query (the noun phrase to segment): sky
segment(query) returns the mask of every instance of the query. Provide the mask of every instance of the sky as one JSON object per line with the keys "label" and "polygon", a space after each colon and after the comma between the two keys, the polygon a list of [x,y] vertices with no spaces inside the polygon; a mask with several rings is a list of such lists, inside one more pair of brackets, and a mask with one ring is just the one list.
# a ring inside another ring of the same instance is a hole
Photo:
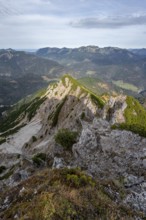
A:
{"label": "sky", "polygon": [[27,49],[36,49],[44,47],[67,47],[71,48],[90,45],[95,45],[101,47],[111,46],[125,48],[146,48],[146,0],[0,0],[0,48]]}

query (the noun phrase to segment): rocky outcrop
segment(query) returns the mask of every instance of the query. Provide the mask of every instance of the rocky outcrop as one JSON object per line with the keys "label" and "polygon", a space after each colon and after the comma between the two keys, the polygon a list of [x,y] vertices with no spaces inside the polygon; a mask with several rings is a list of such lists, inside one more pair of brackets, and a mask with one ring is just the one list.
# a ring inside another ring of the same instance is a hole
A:
{"label": "rocky outcrop", "polygon": [[[111,97],[102,109],[99,98],[91,95],[85,88],[77,84],[69,77],[65,76],[58,84],[52,85],[47,90],[44,101],[37,110],[35,115],[30,122],[26,115],[23,120],[27,125],[22,128],[15,134],[8,137],[7,142],[0,145],[1,155],[1,161],[2,165],[6,166],[6,171],[0,175],[2,182],[1,187],[18,185],[18,183],[26,179],[38,170],[40,164],[40,169],[46,165],[54,169],[60,169],[66,167],[80,167],[93,177],[97,177],[102,180],[111,180],[125,189],[128,193],[121,199],[119,199],[119,187],[114,196],[109,185],[107,192],[118,201],[131,207],[146,213],[146,174],[145,170],[146,164],[146,138],[140,136],[129,131],[123,130],[112,130],[111,125],[125,122],[124,112],[127,107],[126,96]],[[59,129],[68,129],[72,131],[76,131],[78,135],[76,142],[70,149],[66,149],[62,146],[56,143],[54,138]],[[45,162],[39,157],[41,152],[45,155]],[[4,179],[6,173],[8,178]],[[135,112],[131,113],[135,116]]]}
{"label": "rocky outcrop", "polygon": [[130,190],[124,201],[127,204],[136,209],[141,211],[146,212],[146,201],[145,197],[146,191],[146,180],[145,178],[143,153],[145,152],[146,143],[146,139],[141,137],[138,135],[128,131],[111,130],[109,122],[102,119],[95,118],[91,124],[83,123],[83,127],[81,135],[78,143],[73,146],[73,152],[75,159],[74,163],[76,166],[80,166],[87,170],[91,175],[103,178],[114,179],[118,179],[123,182],[124,186]]}
{"label": "rocky outcrop", "polygon": [[54,157],[54,159],[53,163],[52,168],[56,168],[59,169],[65,167],[66,165],[63,159],[63,158]]}
{"label": "rocky outcrop", "polygon": [[[105,164],[105,168],[107,167],[107,163],[114,164],[113,171],[113,175],[117,173],[122,173],[129,169],[128,164],[130,164],[138,169],[138,166],[143,167],[142,160],[143,162],[143,152],[145,148],[146,144],[146,139],[141,137],[140,136],[129,131],[111,130],[110,125],[106,120],[100,119],[95,118],[91,124],[87,123],[82,124],[83,127],[81,135],[78,143],[73,146],[73,151],[74,155],[78,160],[83,161],[90,165],[94,163],[96,171],[99,169],[100,165],[102,165],[101,170],[104,170],[103,164]],[[101,156],[103,160],[101,164]],[[97,163],[97,170],[96,168]]]}
{"label": "rocky outcrop", "polygon": [[116,124],[123,123],[125,122],[124,111],[126,109],[127,105],[126,100],[126,96],[120,95],[116,97],[111,97],[107,103],[104,108],[103,114],[103,118],[107,120],[112,124]]}

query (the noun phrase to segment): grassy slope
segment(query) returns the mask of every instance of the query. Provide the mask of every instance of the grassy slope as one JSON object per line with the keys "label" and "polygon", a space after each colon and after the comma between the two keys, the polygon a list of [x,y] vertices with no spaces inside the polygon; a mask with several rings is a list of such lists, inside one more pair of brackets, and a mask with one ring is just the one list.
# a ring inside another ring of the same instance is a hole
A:
{"label": "grassy slope", "polygon": [[[26,97],[26,98],[19,101],[9,113],[8,111],[8,116],[4,118],[4,119],[0,121],[0,133],[2,133],[0,136],[0,144],[4,143],[6,140],[6,136],[17,132],[21,127],[25,125],[26,124],[22,124],[20,126],[19,124],[26,115],[29,121],[35,116],[36,112],[40,105],[44,102],[46,98],[44,96],[46,89],[41,89],[43,90],[40,90],[36,93],[31,96]],[[65,86],[65,78],[67,77],[72,82],[72,86],[71,90],[74,91],[76,90],[78,86],[81,88],[81,94],[84,93],[90,94],[90,97],[93,102],[101,108],[103,108],[104,104],[104,103],[100,97],[91,92],[86,88],[83,86],[76,80],[70,76],[68,75],[66,75],[61,78],[62,82]],[[63,100],[56,110],[56,112],[54,114],[53,121],[53,125],[51,126],[55,126],[57,123],[58,117],[60,110],[60,109],[65,102],[66,98]],[[56,83],[54,85],[56,88]]]}
{"label": "grassy slope", "polygon": [[[27,115],[28,119],[31,120],[34,115],[35,115],[37,110],[42,103],[43,103],[45,99],[44,95],[46,91],[46,89],[39,91],[32,96],[31,96],[24,100],[21,100],[8,115],[4,120],[0,122],[0,132],[4,132],[4,134],[0,136],[0,144],[6,141],[5,137],[18,131],[23,125],[19,125],[20,121]],[[141,135],[142,136],[146,137],[146,112],[144,108],[140,105],[138,101],[131,97],[127,97],[127,104],[128,106],[125,111],[125,116],[126,122],[122,124],[118,125],[114,125],[113,128],[118,128],[132,131]],[[91,99],[98,107],[102,108],[104,107],[104,103],[100,96],[97,95],[89,90],[79,82],[73,78],[69,75],[64,75],[61,80],[65,87],[66,85],[67,87],[65,80],[66,76],[69,79],[72,84],[71,90],[72,92],[76,91],[77,88],[80,87],[80,91],[79,98],[82,93],[87,94],[89,94]],[[101,84],[100,80],[95,81],[94,79],[84,78],[84,83],[86,80],[86,85],[87,83],[89,88],[90,87],[97,83],[97,81]],[[53,126],[55,126],[57,122],[58,113],[62,107],[65,101],[62,101],[61,103],[56,110],[56,113],[54,117],[54,122]],[[53,85],[56,86],[56,84]]]}
{"label": "grassy slope", "polygon": [[45,101],[45,97],[42,96],[46,93],[46,89],[41,89],[36,93],[31,96],[30,96],[25,99],[21,100],[14,106],[12,110],[8,112],[7,116],[3,118],[0,122],[0,132],[4,134],[1,134],[0,137],[0,144],[4,142],[5,141],[5,137],[9,135],[17,132],[21,127],[25,125],[26,124],[23,124],[19,125],[19,124],[23,118],[27,115],[28,120],[32,120],[30,119],[35,115],[37,110],[41,104]]}
{"label": "grassy slope", "polygon": [[[113,181],[105,181],[103,182],[95,180],[88,176],[78,169],[66,169],[49,170],[47,169],[43,171],[23,182],[17,186],[3,193],[2,192],[0,204],[5,198],[9,198],[12,202],[10,207],[7,208],[1,212],[0,217],[3,219],[14,219],[14,216],[17,215],[19,219],[23,220],[27,218],[27,219],[32,220],[59,220],[57,219],[66,220],[85,220],[97,219],[106,220],[115,220],[119,219],[130,220],[134,219],[134,216],[141,216],[141,213],[135,213],[131,210],[124,206],[119,203],[117,205],[114,201],[114,198],[115,192],[119,192],[122,200],[125,194],[124,189],[122,185],[117,184]],[[109,193],[108,192],[107,188],[110,188]]]}
{"label": "grassy slope", "polygon": [[139,89],[131,84],[125,83],[121,83],[121,81],[114,81],[110,83],[105,82],[97,78],[88,77],[84,77],[77,80],[82,84],[82,85],[86,87],[97,95],[102,95],[106,94],[113,95],[120,94],[121,92],[127,95],[130,95],[135,96],[137,94],[138,90]]}
{"label": "grassy slope", "polygon": [[[19,101],[9,113],[8,111],[8,116],[4,118],[4,119],[0,121],[0,133],[4,133],[0,135],[0,144],[1,144],[6,141],[6,136],[17,132],[21,127],[25,125],[26,124],[23,124],[19,125],[19,124],[26,115],[29,121],[35,116],[37,110],[41,104],[45,101],[45,97],[43,95],[45,94],[46,90],[47,89],[44,89],[40,90],[36,93],[35,94],[24,99]],[[81,88],[81,93],[89,93],[92,101],[101,108],[103,108],[104,104],[104,103],[101,98],[94,94],[84,87],[69,75],[65,75],[61,79],[65,86],[65,79],[67,76],[72,83],[72,87],[71,90],[74,91],[76,90],[78,86]],[[53,121],[53,125],[51,126],[55,126],[57,124],[58,116],[60,109],[64,103],[66,99],[64,100],[63,100],[56,110],[56,112],[54,115]],[[56,83],[55,82],[54,87],[56,87]]]}
{"label": "grassy slope", "polygon": [[139,89],[135,86],[131,84],[127,83],[125,83],[121,80],[117,80],[119,81],[112,81],[114,85],[115,85],[123,89],[130,90],[137,93]]}
{"label": "grassy slope", "polygon": [[85,77],[86,78],[82,78],[78,79],[78,83],[79,82],[84,86],[85,86],[90,90],[96,94],[98,95],[102,95],[104,93],[109,92],[110,89],[107,84],[97,78]]}
{"label": "grassy slope", "polygon": [[[127,101],[126,99],[127,104],[127,108],[125,110],[124,114],[126,121],[125,123],[118,125],[113,125],[112,128],[118,128],[124,130],[129,130],[142,136],[146,137],[146,111],[140,103],[134,98],[130,96],[127,96]],[[101,83],[104,87],[105,84],[103,82],[96,78],[83,78],[78,81],[82,83],[82,84],[95,91],[96,93],[97,94],[102,93],[106,90],[105,89],[100,87]],[[124,89],[128,89],[132,91],[132,90],[136,92],[137,90],[137,88],[129,84],[124,85]],[[106,89],[111,89],[107,87]],[[98,91],[99,90],[101,91]]]}
{"label": "grassy slope", "polygon": [[117,128],[117,127],[123,130],[129,130],[135,133],[137,133],[141,136],[142,136],[146,137],[146,110],[144,108],[137,100],[130,96],[128,96],[126,100],[127,105],[127,109],[126,107],[124,114],[126,122],[119,125],[113,125],[113,128]]}
{"label": "grassy slope", "polygon": [[104,103],[101,97],[97,95],[93,92],[83,85],[78,81],[69,75],[64,75],[61,80],[63,81],[61,82],[65,85],[63,86],[66,86],[65,82],[65,78],[68,78],[72,84],[71,91],[75,91],[78,87],[80,87],[81,91],[79,95],[79,97],[83,94],[81,93],[89,94],[92,101],[97,105],[98,105],[99,108],[103,108],[104,107]]}

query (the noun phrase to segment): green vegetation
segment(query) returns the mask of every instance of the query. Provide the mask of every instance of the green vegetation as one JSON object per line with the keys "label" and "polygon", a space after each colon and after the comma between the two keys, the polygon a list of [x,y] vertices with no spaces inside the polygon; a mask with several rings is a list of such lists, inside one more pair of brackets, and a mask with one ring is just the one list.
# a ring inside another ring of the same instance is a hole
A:
{"label": "green vegetation", "polygon": [[[0,144],[4,143],[6,141],[5,138],[6,136],[11,135],[15,133],[21,128],[26,125],[24,124],[18,125],[25,116],[27,114],[28,119],[31,120],[31,118],[35,115],[37,110],[41,104],[45,101],[46,97],[40,98],[38,97],[29,102],[24,103],[20,102],[16,105],[13,108],[10,112],[8,112],[7,116],[3,119],[0,122],[0,132],[2,132],[1,136],[0,134],[1,139],[0,140]],[[39,94],[40,96],[40,93]]]}
{"label": "green vegetation", "polygon": [[129,130],[135,133],[137,133],[141,136],[142,136],[146,137],[146,111],[143,107],[137,100],[132,97],[128,96],[126,100],[127,104],[127,108],[125,110],[124,114],[126,122],[121,124],[117,125],[116,124],[112,126],[113,129],[118,128],[124,130]]}
{"label": "green vegetation", "polygon": [[6,138],[5,137],[1,137],[0,135],[0,145],[6,142]]}
{"label": "green vegetation", "polygon": [[33,101],[30,106],[30,107],[27,108],[28,116],[27,116],[29,121],[35,116],[36,112],[40,106],[46,99],[46,97],[42,97],[44,98],[37,98],[34,100]]}
{"label": "green vegetation", "polygon": [[[15,105],[11,111],[9,111],[6,117],[0,121],[0,132],[3,133],[0,140],[0,144],[5,142],[6,141],[5,137],[11,134],[12,134],[16,133],[19,129],[25,125],[25,124],[18,125],[26,115],[29,121],[35,116],[35,115],[37,111],[40,106],[46,99],[45,95],[46,91],[46,87],[45,89],[39,91],[33,95],[22,100]],[[71,90],[76,90],[78,86],[80,87],[81,91],[81,93],[90,94],[91,99],[94,104],[98,105],[99,108],[103,108],[104,104],[104,103],[101,98],[89,91],[74,79],[70,76],[66,74],[62,79],[63,84],[65,85],[65,80],[66,76],[67,76],[72,83],[72,87]],[[52,119],[52,127],[57,126],[59,114],[67,98],[66,96],[57,107],[55,112],[50,116]],[[53,88],[56,87],[56,83],[55,85],[54,83]]]}
{"label": "green vegetation", "polygon": [[32,136],[32,142],[36,142],[37,140],[38,139],[34,136]]}
{"label": "green vegetation", "polygon": [[45,87],[41,89],[34,93],[31,97],[31,99],[38,98],[40,98],[44,96],[47,90],[47,87]]}
{"label": "green vegetation", "polygon": [[106,92],[110,92],[110,89],[108,85],[104,82],[97,78],[91,77],[86,77],[78,79],[78,82],[82,84],[82,85],[86,87],[91,91],[97,95],[99,95],[99,96]]}
{"label": "green vegetation", "polygon": [[7,140],[5,138],[3,138],[13,134],[17,132],[23,127],[27,124],[23,124],[19,126],[18,126],[13,129],[11,129],[5,132],[1,135],[0,136],[0,137],[5,139],[2,140],[6,140],[4,142]]}
{"label": "green vegetation", "polygon": [[57,143],[64,147],[64,149],[69,150],[71,149],[73,144],[76,143],[77,136],[78,134],[77,132],[73,132],[67,129],[61,129],[61,131],[60,129],[56,135],[55,134],[55,139],[56,143]]}
{"label": "green vegetation", "polygon": [[24,103],[23,105],[19,106],[14,106],[13,110],[9,112],[8,113],[8,114],[4,119],[0,121],[0,132],[4,132],[16,126],[24,116],[25,115],[25,111],[29,105],[28,103]]}
{"label": "green vegetation", "polygon": [[[1,201],[4,201],[9,194],[14,199],[10,206],[5,208],[0,214],[0,219],[14,219],[14,216],[18,215],[19,219],[42,220],[74,220],[78,219],[83,220],[85,219],[90,220],[96,219],[107,220],[118,220],[116,219],[132,220],[137,218],[143,219],[143,215],[139,212],[134,212],[129,208],[116,202],[117,186],[108,181],[107,183],[99,180],[94,180],[82,171],[78,169],[57,169],[51,170],[45,169],[21,183],[21,185],[9,190],[7,190],[1,193]],[[24,190],[21,194],[20,192],[20,188],[21,190],[23,186]]]}
{"label": "green vegetation", "polygon": [[79,168],[71,168],[73,169],[64,168],[60,173],[62,178],[64,179],[62,181],[69,186],[77,188],[81,187],[90,186],[94,187],[95,186],[95,182],[93,180],[90,176],[85,175],[84,171],[83,173]]}
{"label": "green vegetation", "polygon": [[[46,92],[46,88],[40,90],[31,96],[19,101],[11,110],[7,112],[7,116],[6,116],[0,120],[0,132],[2,133],[0,136],[0,144],[6,142],[6,137],[13,134],[17,132],[23,127],[27,124],[19,124],[26,115],[30,121],[34,115],[35,115],[37,110],[41,104],[45,101],[46,97],[42,97]],[[33,142],[36,141],[33,136]]]}
{"label": "green vegetation", "polygon": [[13,169],[10,169],[7,173],[0,177],[0,180],[5,180],[9,178],[13,173],[14,172]]}
{"label": "green vegetation", "polygon": [[102,109],[104,106],[104,102],[101,100],[103,99],[101,99],[95,95],[94,94],[90,94],[90,97],[93,103],[95,103],[98,107]]}
{"label": "green vegetation", "polygon": [[[32,95],[27,97],[26,98],[21,100],[15,105],[14,106],[11,110],[7,112],[7,116],[2,119],[1,118],[0,125],[0,132],[4,132],[15,127],[16,125],[20,123],[20,121],[24,118],[27,113],[28,115],[28,119],[31,120],[31,119],[35,114],[38,107],[45,101],[45,97],[44,96],[46,92],[46,88],[44,88],[36,92]],[[16,130],[16,131],[13,129],[14,133],[21,128],[21,127],[18,126]]]}
{"label": "green vegetation", "polygon": [[17,154],[17,158],[18,160],[21,156],[21,154]]}
{"label": "green vegetation", "polygon": [[0,165],[0,174],[4,172],[6,169],[6,167],[2,165],[1,167]]}
{"label": "green vegetation", "polygon": [[76,91],[78,87],[80,88],[80,92],[79,97],[84,93],[85,94],[89,94],[91,98],[91,99],[95,105],[96,104],[99,108],[103,108],[104,107],[104,103],[101,97],[98,96],[89,90],[79,82],[75,79],[69,75],[64,75],[61,80],[62,80],[62,82],[65,87],[67,86],[65,80],[67,77],[72,84],[71,91]]}
{"label": "green vegetation", "polygon": [[50,83],[50,87],[52,91],[53,90],[57,87],[58,83],[59,82],[54,82]]}
{"label": "green vegetation", "polygon": [[139,89],[135,86],[131,84],[127,83],[124,83],[123,80],[119,80],[117,81],[112,81],[113,84],[123,89],[130,90],[134,92],[138,92]]}
{"label": "green vegetation", "polygon": [[65,79],[66,81],[66,78],[70,80],[69,81],[72,83],[72,87],[71,90],[75,91],[76,90],[79,85],[80,87],[80,82],[79,84],[77,80],[76,80],[71,76],[67,74],[63,75],[63,77],[61,79],[62,82],[65,87],[67,87]]}
{"label": "green vegetation", "polygon": [[32,159],[33,163],[39,167],[39,166],[43,165],[46,160],[46,154],[44,153],[39,153],[35,155],[35,157],[34,155]]}
{"label": "green vegetation", "polygon": [[59,104],[56,108],[56,110],[52,116],[52,127],[55,127],[57,125],[58,121],[59,114],[61,110],[67,99],[67,96],[64,97],[64,98]]}
{"label": "green vegetation", "polygon": [[81,117],[82,120],[86,119],[85,118],[85,112],[82,112]]}
{"label": "green vegetation", "polygon": [[17,107],[17,109],[23,105],[24,104],[28,104],[26,103],[30,104],[34,100],[37,98],[39,98],[39,99],[44,97],[47,91],[47,87],[45,87],[41,89],[31,95],[28,96],[22,99],[18,102],[17,102],[15,106]]}

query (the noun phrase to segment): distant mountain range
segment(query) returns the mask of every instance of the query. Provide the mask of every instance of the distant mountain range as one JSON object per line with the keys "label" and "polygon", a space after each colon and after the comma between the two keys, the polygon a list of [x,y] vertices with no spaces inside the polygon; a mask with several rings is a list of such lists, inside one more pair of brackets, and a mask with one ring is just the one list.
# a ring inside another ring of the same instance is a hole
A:
{"label": "distant mountain range", "polygon": [[146,57],[146,49],[144,48],[140,49],[130,49],[131,52],[142,57]]}
{"label": "distant mountain range", "polygon": [[55,48],[45,48],[39,49],[36,53],[37,56],[52,59],[69,68],[75,71],[75,77],[84,77],[86,76],[97,77],[108,82],[122,80],[138,87],[139,88],[146,88],[146,57],[140,55],[141,53],[145,53],[140,50],[129,50],[111,47],[100,48],[96,46],[89,46],[83,47],[73,49],[67,48],[61,48],[63,49]]}
{"label": "distant mountain range", "polygon": [[16,51],[11,49],[6,49],[8,50],[0,50],[0,105],[8,105],[12,104],[20,99],[25,96],[30,94],[43,87],[48,85],[48,81],[64,73],[64,67],[56,62],[54,61],[39,57],[34,54],[31,54],[20,51]]}
{"label": "distant mountain range", "polygon": [[[111,85],[111,83],[123,90],[123,89],[128,91],[131,90],[137,93],[146,89],[146,49],[131,49],[129,50],[111,47],[100,48],[96,46],[85,46],[87,47],[73,48],[75,49],[67,48],[42,48],[34,52],[26,51],[28,52],[12,50],[13,49],[0,50],[0,105],[9,105],[13,104],[22,98],[48,85],[50,81],[58,78],[65,73],[68,73],[79,79],[82,78],[96,78]],[[95,87],[94,91],[96,90],[96,86],[92,84],[90,80],[90,85]]]}

